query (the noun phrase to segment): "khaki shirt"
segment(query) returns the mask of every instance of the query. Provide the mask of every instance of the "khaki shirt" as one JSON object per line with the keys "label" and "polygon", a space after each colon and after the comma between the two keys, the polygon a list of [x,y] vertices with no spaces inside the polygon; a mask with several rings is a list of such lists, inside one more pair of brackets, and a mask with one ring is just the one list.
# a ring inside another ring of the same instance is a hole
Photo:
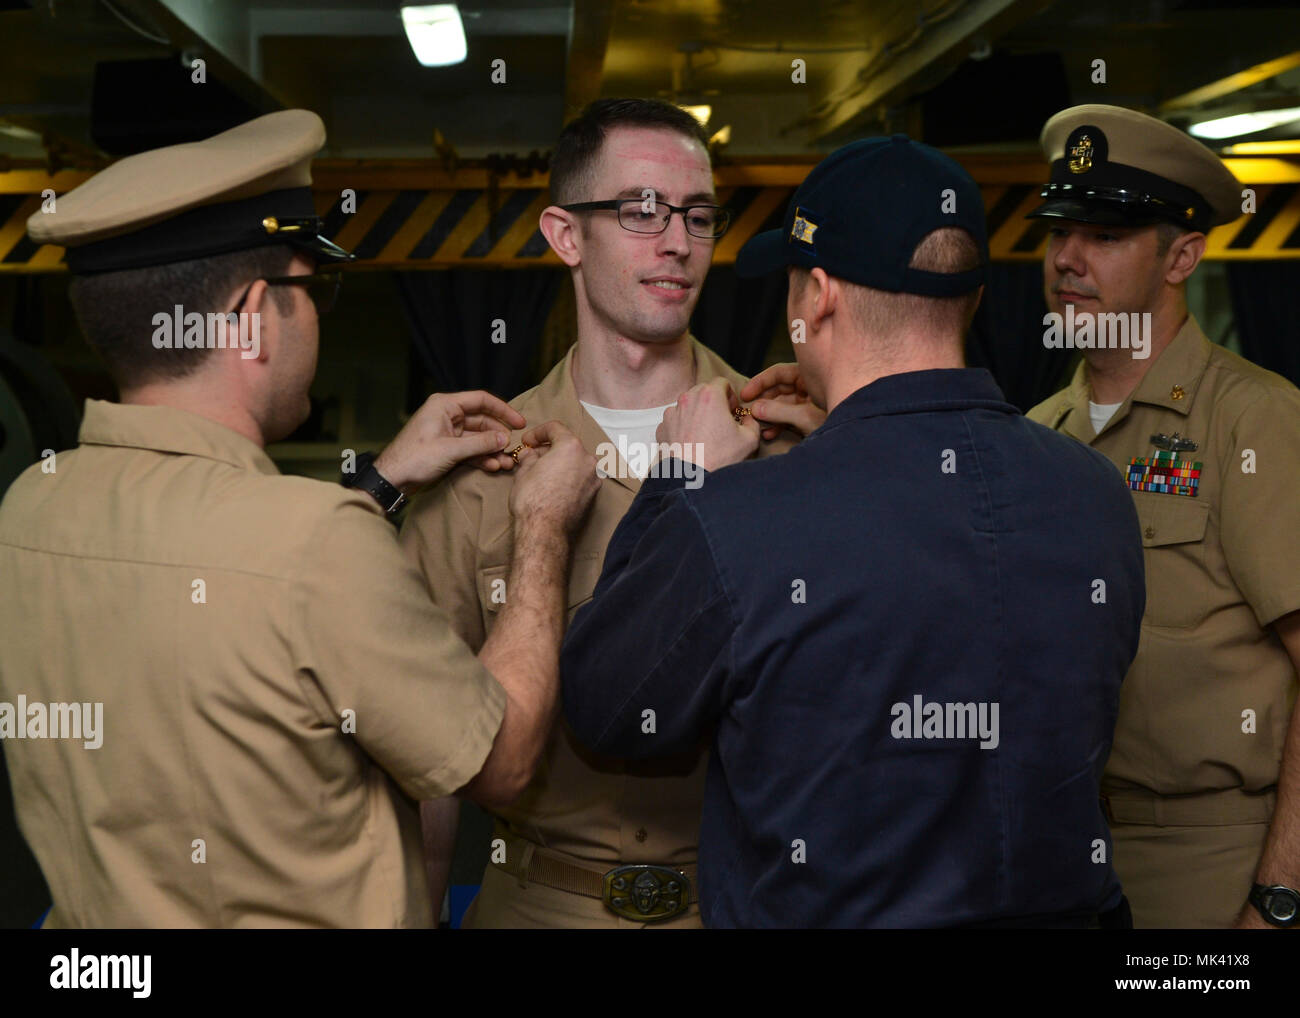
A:
{"label": "khaki shirt", "polygon": [[88,402],[78,449],[58,454],[53,473],[33,465],[10,486],[0,515],[0,702],[102,704],[102,746],[87,749],[82,738],[5,738],[18,822],[46,877],[55,903],[46,926],[429,926],[431,921],[415,799],[448,795],[477,774],[504,715],[504,691],[453,633],[369,496],[319,481],[283,476],[259,446],[216,422],[173,408]]}
{"label": "khaki shirt", "polygon": [[[531,785],[513,806],[499,814],[519,837],[603,867],[619,863],[649,862],[681,866],[695,864],[707,753],[635,764],[592,753],[572,738],[561,720],[557,725]],[[509,474],[492,475],[462,467],[444,484],[414,504],[403,527],[402,540],[425,574],[434,598],[448,614],[458,634],[476,651],[484,643],[501,609],[501,593],[512,551],[512,518],[507,504],[513,481]],[[594,592],[608,542],[641,486],[619,457],[617,475],[604,478],[574,547],[566,600],[568,622]],[[539,385],[511,401],[532,427],[556,419],[572,430],[599,462],[599,446],[612,440],[579,403],[571,372],[575,345]],[[723,376],[739,391],[747,380],[706,347],[692,338],[697,383]],[[794,442],[785,438],[761,443],[760,456],[786,451]]]}
{"label": "khaki shirt", "polygon": [[1178,459],[1201,464],[1196,496],[1132,490],[1143,534],[1147,597],[1138,655],[1122,687],[1118,726],[1102,789],[1114,792],[1135,786],[1168,796],[1234,789],[1256,792],[1275,786],[1298,677],[1289,656],[1269,624],[1300,606],[1300,391],[1285,380],[1208,341],[1191,316],[1098,436],[1094,434],[1088,411],[1090,388],[1082,362],[1069,386],[1028,412],[1031,419],[1066,433],[1105,454],[1127,480],[1131,459],[1153,457],[1152,434],[1178,434],[1199,444]]}

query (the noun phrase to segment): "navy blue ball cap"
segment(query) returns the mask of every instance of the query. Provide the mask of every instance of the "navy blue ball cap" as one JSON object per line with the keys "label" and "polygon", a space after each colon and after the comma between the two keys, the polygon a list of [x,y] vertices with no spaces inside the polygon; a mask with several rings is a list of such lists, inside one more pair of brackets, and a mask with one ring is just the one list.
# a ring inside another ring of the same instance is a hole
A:
{"label": "navy blue ball cap", "polygon": [[[901,135],[860,140],[839,148],[811,170],[792,198],[781,229],[756,235],[737,253],[736,270],[740,276],[757,276],[792,266],[810,269],[818,266],[833,277],[882,290],[940,297],[966,294],[983,284],[988,257],[983,201],[978,185],[959,164],[934,148]],[[981,267],[960,273],[936,273],[908,267],[915,249],[927,234],[945,227],[963,228],[974,238],[980,252]]]}

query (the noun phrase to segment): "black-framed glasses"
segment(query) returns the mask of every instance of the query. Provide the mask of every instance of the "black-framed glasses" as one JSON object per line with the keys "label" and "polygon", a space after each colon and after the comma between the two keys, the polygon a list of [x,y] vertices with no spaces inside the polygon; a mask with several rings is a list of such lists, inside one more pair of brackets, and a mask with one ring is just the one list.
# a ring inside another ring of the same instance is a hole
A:
{"label": "black-framed glasses", "polygon": [[[318,316],[326,314],[335,306],[341,285],[342,273],[336,271],[301,275],[295,275],[276,277],[260,277],[268,286],[281,285],[297,285],[306,287],[309,296],[315,305]],[[245,290],[236,305],[235,311],[242,307],[252,286],[258,280],[254,280]]]}
{"label": "black-framed glasses", "polygon": [[575,203],[559,206],[564,210],[574,212],[617,210],[619,224],[625,229],[639,234],[659,234],[665,231],[674,213],[681,213],[688,233],[693,236],[706,239],[718,239],[725,233],[731,221],[730,210],[707,204],[678,207],[659,200],[629,198]]}

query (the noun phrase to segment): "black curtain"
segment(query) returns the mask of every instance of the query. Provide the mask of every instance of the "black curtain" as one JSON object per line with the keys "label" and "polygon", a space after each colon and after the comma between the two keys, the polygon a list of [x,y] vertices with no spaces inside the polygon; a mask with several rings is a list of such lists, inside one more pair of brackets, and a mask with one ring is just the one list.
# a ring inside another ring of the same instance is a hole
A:
{"label": "black curtain", "polygon": [[[534,385],[533,361],[547,318],[562,282],[567,286],[569,275],[566,268],[506,270],[457,269],[395,274],[412,333],[412,350],[417,366],[432,379],[435,392],[483,389],[509,400]],[[493,342],[494,333],[500,337],[502,324],[504,342]]]}
{"label": "black curtain", "polygon": [[1300,325],[1295,314],[1295,298],[1300,292],[1300,261],[1273,261],[1227,262],[1227,275],[1232,306],[1242,353],[1247,359],[1300,385]]}
{"label": "black curtain", "polygon": [[690,324],[692,334],[740,373],[751,376],[761,370],[768,347],[786,312],[787,277],[784,271],[755,278],[739,278],[732,266],[716,266],[708,273]]}
{"label": "black curtain", "polygon": [[1043,294],[1042,265],[1035,263],[994,263],[990,266],[984,294],[967,338],[967,362],[970,366],[988,368],[1009,401],[1025,412],[1066,384],[1076,355],[1076,351],[1048,349],[1043,346],[1044,317],[1048,311]]}

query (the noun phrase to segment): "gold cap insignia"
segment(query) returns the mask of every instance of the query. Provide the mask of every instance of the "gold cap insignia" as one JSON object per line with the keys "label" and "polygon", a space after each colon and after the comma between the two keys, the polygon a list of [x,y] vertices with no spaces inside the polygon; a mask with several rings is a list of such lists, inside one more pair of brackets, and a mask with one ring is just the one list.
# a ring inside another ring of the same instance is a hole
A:
{"label": "gold cap insignia", "polygon": [[1069,150],[1070,159],[1067,166],[1071,172],[1077,174],[1089,171],[1092,167],[1094,146],[1092,140],[1087,134],[1079,136],[1075,144]]}
{"label": "gold cap insignia", "polygon": [[812,245],[815,232],[819,225],[811,221],[802,209],[797,208],[790,235],[791,239],[805,244]]}

